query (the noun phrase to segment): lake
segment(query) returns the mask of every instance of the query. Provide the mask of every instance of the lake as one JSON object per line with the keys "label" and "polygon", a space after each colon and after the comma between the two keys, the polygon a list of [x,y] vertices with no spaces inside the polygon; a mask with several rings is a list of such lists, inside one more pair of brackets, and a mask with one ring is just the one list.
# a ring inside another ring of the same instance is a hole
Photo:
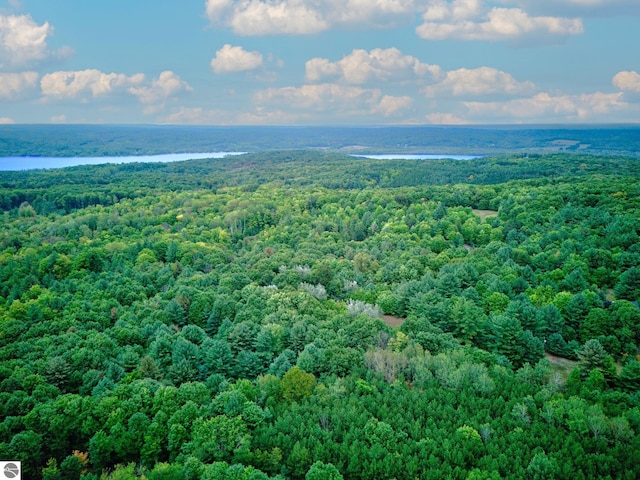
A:
{"label": "lake", "polygon": [[[231,155],[240,155],[247,152],[208,152],[206,153],[178,153],[155,155],[123,156],[81,157],[50,157],[28,156],[0,157],[0,171],[13,171],[61,168],[82,165],[137,163],[163,163],[212,158],[221,158]],[[352,157],[359,158],[390,160],[428,160],[439,159],[472,160],[483,156],[470,155],[424,154],[381,154],[359,155],[353,154]]]}
{"label": "lake", "polygon": [[229,155],[240,155],[247,152],[210,152],[206,153],[179,153],[155,155],[127,156],[80,157],[32,157],[28,156],[14,157],[0,157],[0,171],[10,171],[59,168],[82,165],[137,163],[154,163],[163,162],[161,163],[212,158],[222,158]]}

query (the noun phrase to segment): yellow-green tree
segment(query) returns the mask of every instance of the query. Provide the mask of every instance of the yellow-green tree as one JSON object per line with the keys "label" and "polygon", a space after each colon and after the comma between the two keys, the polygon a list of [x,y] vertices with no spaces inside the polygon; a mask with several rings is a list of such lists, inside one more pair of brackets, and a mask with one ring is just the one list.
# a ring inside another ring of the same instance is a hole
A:
{"label": "yellow-green tree", "polygon": [[285,399],[289,401],[297,401],[310,395],[316,383],[316,380],[313,374],[305,372],[296,366],[293,366],[283,377],[281,383],[282,394]]}

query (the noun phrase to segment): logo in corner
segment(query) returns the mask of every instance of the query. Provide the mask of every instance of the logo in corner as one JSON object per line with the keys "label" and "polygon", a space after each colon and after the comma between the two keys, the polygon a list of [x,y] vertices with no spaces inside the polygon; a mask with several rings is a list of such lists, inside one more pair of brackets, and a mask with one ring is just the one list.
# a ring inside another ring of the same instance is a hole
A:
{"label": "logo in corner", "polygon": [[21,461],[5,461],[0,463],[0,467],[1,467],[0,471],[2,474],[2,479],[10,479],[21,480]]}

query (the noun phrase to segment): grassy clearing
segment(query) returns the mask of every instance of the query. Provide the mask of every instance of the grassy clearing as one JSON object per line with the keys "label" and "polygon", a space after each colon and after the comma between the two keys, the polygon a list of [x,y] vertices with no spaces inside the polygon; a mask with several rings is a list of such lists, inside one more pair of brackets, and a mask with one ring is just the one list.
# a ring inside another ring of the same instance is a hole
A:
{"label": "grassy clearing", "polygon": [[550,363],[554,371],[559,373],[566,379],[574,368],[578,365],[578,362],[546,353],[546,358]]}
{"label": "grassy clearing", "polygon": [[498,211],[491,210],[487,210],[473,209],[473,213],[480,217],[481,221],[484,221],[484,219],[490,216],[496,216],[498,215]]}

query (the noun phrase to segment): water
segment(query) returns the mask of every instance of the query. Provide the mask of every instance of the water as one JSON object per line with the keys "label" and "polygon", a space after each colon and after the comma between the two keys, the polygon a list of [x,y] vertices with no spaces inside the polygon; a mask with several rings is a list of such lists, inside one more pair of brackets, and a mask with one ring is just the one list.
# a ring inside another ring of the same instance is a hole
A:
{"label": "water", "polygon": [[157,155],[123,156],[83,157],[0,157],[0,171],[9,171],[59,168],[82,165],[111,164],[133,163],[137,162],[142,163],[175,162],[179,161],[214,158],[222,158],[229,155],[240,155],[247,152],[210,152],[208,153],[178,153]]}
{"label": "water", "polygon": [[[222,158],[229,155],[240,155],[247,152],[209,152],[207,153],[178,153],[155,155],[125,156],[79,157],[37,157],[33,156],[15,157],[0,157],[0,171],[13,171],[39,169],[49,169],[83,165],[138,163],[161,163],[212,158]],[[353,154],[352,157],[361,158],[387,160],[395,159],[408,160],[426,160],[441,159],[470,160],[483,157],[476,155],[421,154],[377,154],[357,155]]]}
{"label": "water", "polygon": [[459,155],[437,154],[382,154],[360,155],[355,155],[354,153],[353,157],[370,159],[391,160],[429,160],[442,159],[465,160],[471,160],[473,159],[482,158],[482,156],[476,155]]}

